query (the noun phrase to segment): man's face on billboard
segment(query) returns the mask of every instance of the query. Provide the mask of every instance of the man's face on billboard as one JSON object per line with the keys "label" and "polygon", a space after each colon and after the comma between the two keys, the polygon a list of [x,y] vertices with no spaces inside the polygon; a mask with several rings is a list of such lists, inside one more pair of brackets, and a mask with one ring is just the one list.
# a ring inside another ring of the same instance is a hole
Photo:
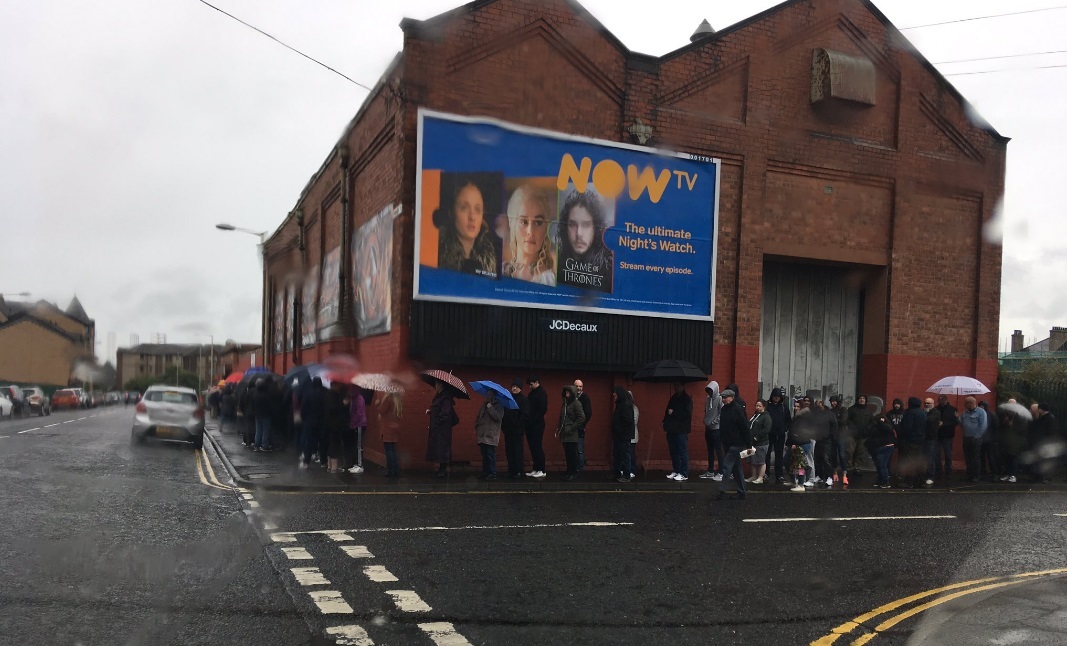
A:
{"label": "man's face on billboard", "polygon": [[569,244],[575,253],[581,255],[587,253],[593,244],[596,233],[593,216],[582,206],[578,205],[571,210],[567,225],[567,233]]}

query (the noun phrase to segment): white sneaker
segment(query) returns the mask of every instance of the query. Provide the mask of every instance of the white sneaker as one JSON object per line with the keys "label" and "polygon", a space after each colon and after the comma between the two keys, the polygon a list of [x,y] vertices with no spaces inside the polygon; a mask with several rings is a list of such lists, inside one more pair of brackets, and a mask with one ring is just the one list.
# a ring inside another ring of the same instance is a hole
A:
{"label": "white sneaker", "polygon": [[668,480],[669,479],[676,479],[676,478],[679,474],[676,473],[676,472],[672,472],[666,476]]}
{"label": "white sneaker", "polygon": [[765,481],[764,478],[758,478],[751,481],[752,484],[764,484]]}
{"label": "white sneaker", "polygon": [[815,484],[816,484],[814,480],[809,480],[805,482],[803,486],[807,488],[814,488]]}
{"label": "white sneaker", "polygon": [[531,477],[538,477],[535,475],[539,472],[535,470],[530,471],[532,472],[528,472],[524,475]]}
{"label": "white sneaker", "polygon": [[540,471],[536,471],[533,476],[535,478],[544,478],[547,476],[546,472]]}
{"label": "white sneaker", "polygon": [[1016,476],[1009,476],[1007,480],[1008,483],[1016,483],[1017,481]]}
{"label": "white sneaker", "polygon": [[348,472],[352,474],[360,474],[364,473],[364,468],[358,465],[357,465],[348,470]]}
{"label": "white sneaker", "polygon": [[814,484],[819,484],[823,482],[823,479],[820,477],[816,476],[812,482],[816,483]]}
{"label": "white sneaker", "polygon": [[998,479],[1002,482],[1007,482],[1011,476],[1003,476]]}
{"label": "white sneaker", "polygon": [[306,464],[302,459],[298,461],[298,469],[303,470],[307,469],[308,468],[308,464]]}
{"label": "white sneaker", "polygon": [[684,481],[688,480],[688,477],[682,474],[674,474],[674,478],[673,479],[677,481]]}
{"label": "white sneaker", "polygon": [[629,475],[630,479],[634,479],[636,477],[634,473],[631,472]]}
{"label": "white sneaker", "polygon": [[930,479],[928,479],[924,482],[927,486],[931,486],[934,484],[934,480]]}
{"label": "white sneaker", "polygon": [[792,492],[803,492],[805,491],[805,487],[801,485],[796,485],[790,488],[791,493]]}
{"label": "white sneaker", "polygon": [[699,475],[700,480],[701,479],[714,479],[714,478],[716,474],[710,471],[708,471]]}
{"label": "white sneaker", "polygon": [[714,474],[711,479],[716,482],[720,482],[724,479],[723,478],[722,474]]}
{"label": "white sneaker", "polygon": [[754,482],[756,478],[753,476],[751,476],[745,479],[746,484],[747,483],[752,483]]}
{"label": "white sneaker", "polygon": [[825,483],[827,487],[832,487],[834,483],[834,478],[832,477],[828,477]]}

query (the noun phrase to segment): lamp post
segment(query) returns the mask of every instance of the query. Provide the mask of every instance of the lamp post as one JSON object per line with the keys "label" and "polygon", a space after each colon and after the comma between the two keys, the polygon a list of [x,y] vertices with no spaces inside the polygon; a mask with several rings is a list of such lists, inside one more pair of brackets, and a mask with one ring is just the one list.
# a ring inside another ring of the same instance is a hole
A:
{"label": "lamp post", "polygon": [[267,330],[264,322],[267,317],[264,309],[269,301],[267,297],[267,284],[265,254],[265,244],[269,235],[266,231],[257,231],[224,223],[215,224],[217,230],[226,231],[232,231],[244,233],[256,236],[260,240],[257,245],[257,249],[261,266],[262,277],[261,300],[261,346],[265,359],[267,350]]}
{"label": "lamp post", "polygon": [[27,291],[12,293],[0,293],[0,296],[11,296],[25,298],[31,296],[31,293]]}

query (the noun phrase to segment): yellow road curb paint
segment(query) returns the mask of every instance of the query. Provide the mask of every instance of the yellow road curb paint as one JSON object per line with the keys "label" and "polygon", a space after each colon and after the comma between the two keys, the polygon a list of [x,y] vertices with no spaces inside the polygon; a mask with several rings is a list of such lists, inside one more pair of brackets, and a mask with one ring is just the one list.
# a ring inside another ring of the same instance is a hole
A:
{"label": "yellow road curb paint", "polygon": [[204,469],[202,463],[201,451],[198,448],[194,453],[195,460],[198,476],[202,484],[210,487],[227,491],[231,491],[229,488],[219,485],[213,484],[206,478]]}

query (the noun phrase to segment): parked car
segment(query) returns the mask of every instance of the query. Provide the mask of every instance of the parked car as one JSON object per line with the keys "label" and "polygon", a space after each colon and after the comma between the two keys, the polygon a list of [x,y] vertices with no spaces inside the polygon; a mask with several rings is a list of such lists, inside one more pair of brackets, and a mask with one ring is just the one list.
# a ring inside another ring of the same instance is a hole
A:
{"label": "parked car", "polygon": [[23,388],[22,391],[27,400],[30,412],[35,412],[38,416],[51,415],[51,402],[40,387],[34,386],[27,388]]}
{"label": "parked car", "polygon": [[77,409],[81,407],[81,401],[76,389],[62,389],[56,391],[53,395],[51,402],[51,408],[56,410],[67,409]]}
{"label": "parked car", "polygon": [[0,387],[0,391],[8,398],[13,405],[13,409],[12,416],[25,417],[29,412],[28,403],[20,387],[12,385]]}
{"label": "parked car", "polygon": [[141,444],[148,438],[191,443],[196,448],[202,448],[205,424],[204,411],[201,399],[193,389],[183,387],[155,385],[148,388],[141,401],[137,405],[131,433],[131,444]]}
{"label": "parked car", "polygon": [[13,405],[10,399],[9,399],[2,393],[0,393],[0,419],[5,418],[9,418],[13,416]]}
{"label": "parked car", "polygon": [[74,391],[78,398],[79,403],[77,407],[85,409],[89,407],[89,398],[87,393],[81,388],[71,388],[72,391]]}

